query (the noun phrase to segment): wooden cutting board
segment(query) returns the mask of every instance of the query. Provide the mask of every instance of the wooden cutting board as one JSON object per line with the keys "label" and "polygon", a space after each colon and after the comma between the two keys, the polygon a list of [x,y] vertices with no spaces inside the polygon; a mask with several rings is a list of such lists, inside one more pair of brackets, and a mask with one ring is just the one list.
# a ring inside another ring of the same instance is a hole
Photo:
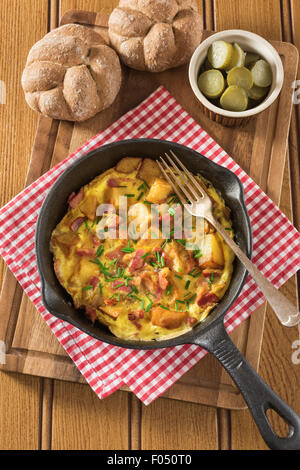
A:
{"label": "wooden cutting board", "polygon": [[[235,129],[223,127],[211,121],[202,114],[188,83],[187,66],[156,74],[135,71],[124,67],[123,72],[123,85],[115,103],[109,108],[88,121],[83,123],[62,122],[40,117],[27,178],[26,185],[30,184],[51,167],[55,165],[94,135],[109,125],[130,109],[137,105],[159,86],[163,85],[198,123],[219,143],[277,204],[279,204],[286,161],[287,142],[292,108],[292,83],[295,79],[298,61],[298,51],[292,44],[274,41],[270,41],[279,53],[284,66],[285,76],[283,88],[279,98],[269,109],[242,128]],[[33,375],[77,382],[85,382],[83,378],[48,327],[22,290],[9,270],[7,268],[0,299],[0,340],[4,341],[6,349],[6,363],[0,367],[8,371],[15,371]],[[231,409],[242,409],[246,406],[240,393],[214,357],[207,355],[166,392],[163,396],[175,399]],[[256,370],[258,370],[266,306],[262,306],[236,329],[231,336],[237,346]],[[71,10],[62,17],[60,24],[79,23],[95,28],[107,38],[107,14]],[[213,33],[205,30],[204,38]]]}

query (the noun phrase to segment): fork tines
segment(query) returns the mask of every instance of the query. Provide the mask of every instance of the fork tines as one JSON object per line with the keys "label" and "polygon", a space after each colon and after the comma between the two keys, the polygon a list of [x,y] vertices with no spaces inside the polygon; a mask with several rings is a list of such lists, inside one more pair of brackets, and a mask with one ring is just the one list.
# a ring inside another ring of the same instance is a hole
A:
{"label": "fork tines", "polygon": [[[170,166],[163,157],[160,157],[160,161],[158,160],[156,161],[165,177],[172,187],[177,195],[182,204],[197,202],[199,199],[203,199],[206,195],[205,191],[197,180],[194,176],[185,166],[175,154],[171,149],[170,151],[171,157],[167,152],[165,155],[170,164]],[[182,178],[181,175],[182,171],[187,178]],[[179,167],[175,164],[174,160],[178,163]],[[183,192],[187,199],[183,198]]]}

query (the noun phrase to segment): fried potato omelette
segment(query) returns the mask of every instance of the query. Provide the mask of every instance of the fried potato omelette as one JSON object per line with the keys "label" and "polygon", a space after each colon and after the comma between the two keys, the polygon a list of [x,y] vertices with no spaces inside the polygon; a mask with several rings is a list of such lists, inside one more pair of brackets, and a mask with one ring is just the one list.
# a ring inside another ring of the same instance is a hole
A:
{"label": "fried potato omelette", "polygon": [[[116,337],[138,340],[160,340],[183,334],[204,319],[224,295],[229,285],[233,269],[234,254],[221,237],[208,222],[202,221],[202,229],[197,235],[197,244],[194,238],[178,238],[175,228],[176,215],[183,209],[169,183],[163,178],[155,161],[148,158],[125,157],[113,168],[100,175],[68,198],[69,209],[52,233],[50,247],[53,254],[54,270],[59,281],[72,298],[75,308],[80,309],[93,322],[98,321],[106,325]],[[234,236],[229,210],[226,206],[222,197],[212,184],[198,175],[213,202],[215,216],[232,237]],[[127,202],[126,212],[121,214],[119,202],[125,198]],[[151,225],[155,216],[158,224],[154,230]],[[171,227],[167,237],[162,226]],[[104,212],[99,215],[99,207],[104,207]],[[195,221],[193,217],[191,229],[195,228]],[[112,206],[116,211],[105,210]],[[135,224],[136,219],[140,221],[140,225]],[[124,232],[124,220],[127,224]]]}

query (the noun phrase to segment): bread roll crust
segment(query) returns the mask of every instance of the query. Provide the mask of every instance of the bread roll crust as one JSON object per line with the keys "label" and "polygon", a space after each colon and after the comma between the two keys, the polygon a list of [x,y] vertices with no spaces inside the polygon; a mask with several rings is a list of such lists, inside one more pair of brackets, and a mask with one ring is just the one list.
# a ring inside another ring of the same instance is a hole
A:
{"label": "bread roll crust", "polygon": [[28,55],[27,62],[22,77],[22,84],[27,102],[32,109],[50,118],[73,121],[85,121],[112,104],[118,94],[121,84],[121,68],[118,56],[114,50],[108,46],[102,37],[92,29],[79,25],[72,24],[63,26],[52,31],[34,45]]}
{"label": "bread roll crust", "polygon": [[182,65],[188,61],[195,49],[201,41],[202,35],[202,20],[197,8],[196,0],[120,0],[118,7],[114,9],[109,19],[109,35],[111,44],[119,54],[121,59],[125,64],[134,69],[155,72],[159,72]]}

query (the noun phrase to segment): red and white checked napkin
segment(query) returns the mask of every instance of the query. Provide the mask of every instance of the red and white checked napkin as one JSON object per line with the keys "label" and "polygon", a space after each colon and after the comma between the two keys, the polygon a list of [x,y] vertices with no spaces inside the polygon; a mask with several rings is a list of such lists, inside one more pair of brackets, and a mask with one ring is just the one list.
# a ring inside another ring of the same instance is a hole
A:
{"label": "red and white checked napkin", "polygon": [[[35,227],[39,210],[48,191],[59,176],[72,162],[85,155],[89,151],[108,143],[129,138],[156,138],[174,141],[192,148],[217,163],[233,171],[240,179],[245,188],[246,202],[252,226],[254,241],[253,261],[257,266],[277,288],[286,282],[300,267],[300,235],[279,209],[255,183],[189,115],[165,89],[160,87],[138,106],[123,116],[29,186],[0,210],[0,253],[24,290],[92,388],[100,398],[106,397],[125,384],[147,405],[159,396],[201,359],[207,352],[195,345],[186,345],[163,349],[144,351],[119,348],[99,341],[51,315],[42,304],[40,293],[40,281],[35,260],[34,243]],[[226,329],[229,333],[234,329],[264,302],[264,297],[252,279],[249,277],[240,296],[227,314],[225,320]]]}

